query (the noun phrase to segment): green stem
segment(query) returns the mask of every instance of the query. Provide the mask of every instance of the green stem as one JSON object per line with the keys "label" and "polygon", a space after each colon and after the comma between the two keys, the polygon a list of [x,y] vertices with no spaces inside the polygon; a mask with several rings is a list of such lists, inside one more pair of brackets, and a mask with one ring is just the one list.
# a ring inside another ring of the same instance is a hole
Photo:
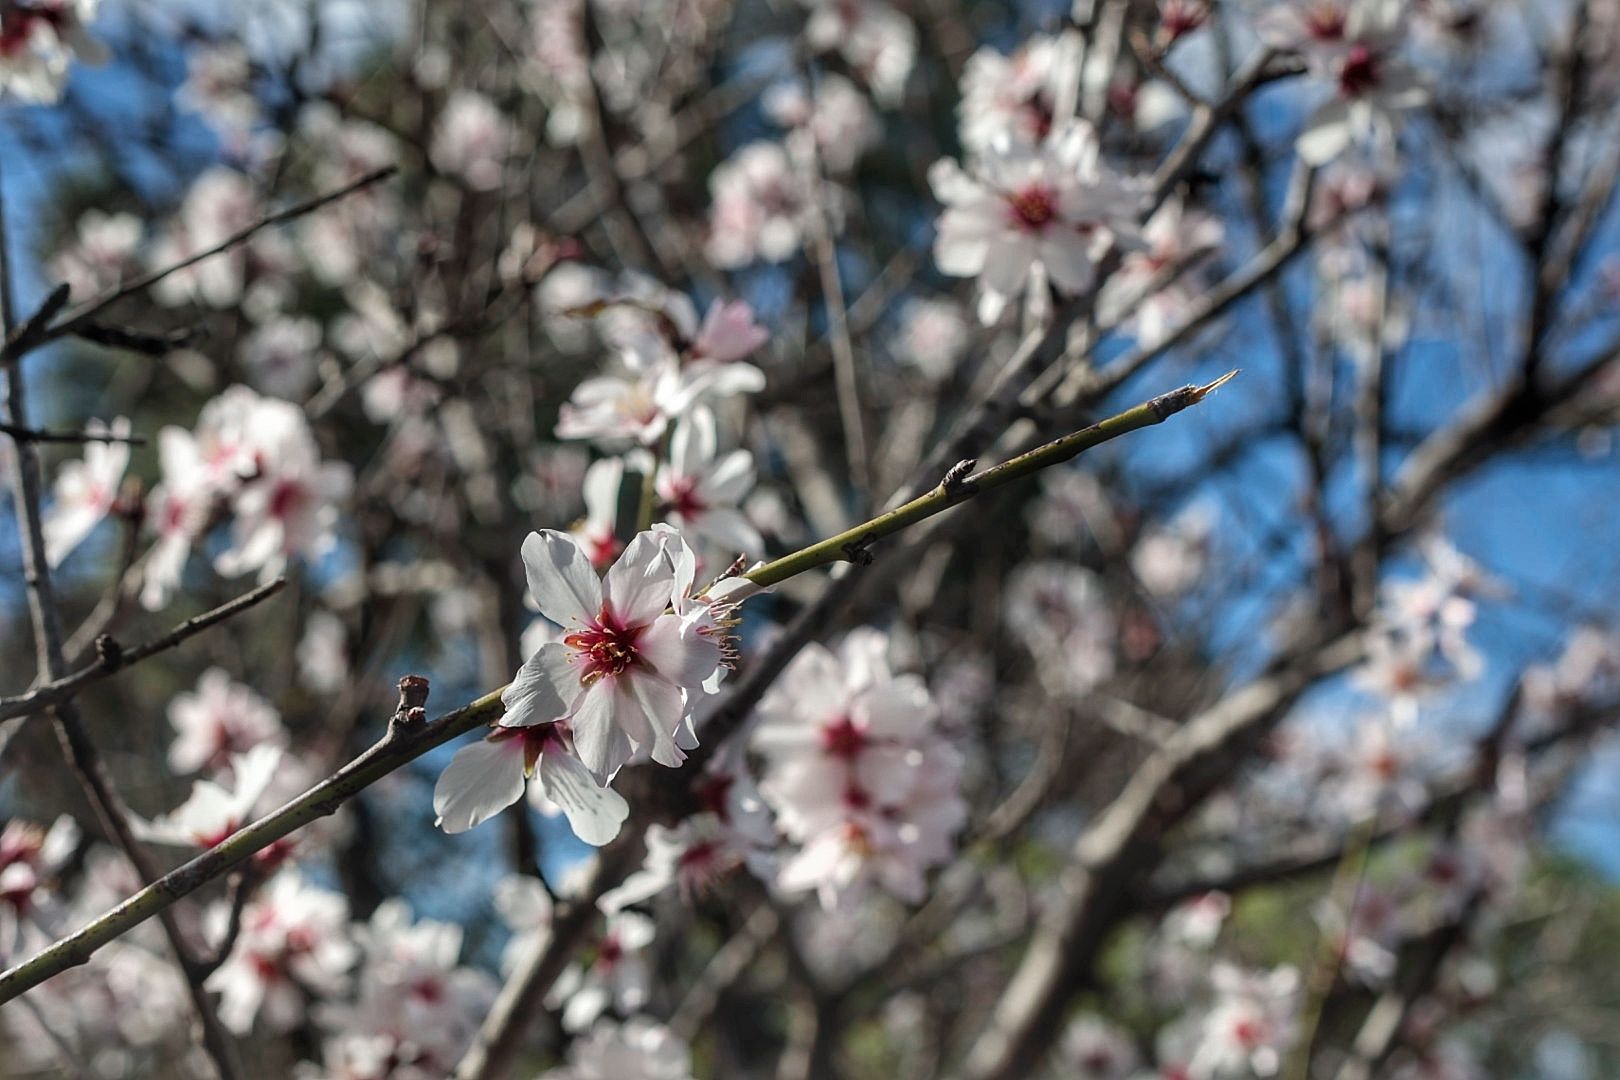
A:
{"label": "green stem", "polygon": [[[274,812],[249,825],[149,885],[80,930],[0,974],[0,1005],[59,973],[87,961],[94,952],[307,823],[328,814],[378,780],[433,749],[479,727],[495,723],[502,714],[501,687],[427,724],[413,724],[396,717],[385,736],[339,771]],[[1135,430],[1155,425],[1197,402],[1236,373],[1208,385],[1183,387],[972,476],[957,477],[956,470],[931,492],[859,526],[748,573],[749,580],[767,588],[816,567],[844,559],[858,559],[869,544],[965,500],[1074,457],[1085,450]]]}
{"label": "green stem", "polygon": [[[769,587],[816,567],[839,561],[862,561],[864,551],[875,541],[935,515],[981,492],[992,490],[1068,460],[1089,449],[1133,431],[1158,424],[1199,401],[1236,374],[1232,372],[1207,385],[1181,387],[1082,430],[1060,438],[986,470],[962,477],[950,476],[928,492],[894,510],[768,564],[745,575],[760,587]],[[971,468],[971,461],[958,467]]]}

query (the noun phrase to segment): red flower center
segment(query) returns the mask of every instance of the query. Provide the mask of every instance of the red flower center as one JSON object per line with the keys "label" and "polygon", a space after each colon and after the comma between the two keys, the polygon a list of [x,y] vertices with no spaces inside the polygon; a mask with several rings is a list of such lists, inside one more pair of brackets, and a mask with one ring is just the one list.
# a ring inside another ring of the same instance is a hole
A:
{"label": "red flower center", "polygon": [[588,683],[605,676],[616,678],[637,662],[639,629],[622,625],[605,605],[597,620],[592,625],[564,637],[564,643],[575,650],[584,668],[581,681]]}
{"label": "red flower center", "polygon": [[1344,97],[1355,98],[1364,96],[1376,88],[1381,80],[1381,67],[1378,57],[1367,45],[1358,43],[1350,48],[1339,74],[1340,91]]}
{"label": "red flower center", "polygon": [[695,477],[677,476],[666,482],[662,495],[667,511],[690,518],[701,515],[708,507],[697,491],[697,481]]}
{"label": "red flower center", "polygon": [[705,810],[714,814],[723,822],[729,821],[728,799],[730,790],[735,782],[735,777],[727,774],[717,774],[707,778],[698,785],[696,790],[697,798]]}
{"label": "red flower center", "polygon": [[306,501],[308,493],[302,484],[291,480],[278,480],[273,487],[269,501],[269,512],[272,517],[279,519],[286,519],[294,515]]}
{"label": "red flower center", "polygon": [[1008,196],[1007,200],[1013,224],[1024,231],[1042,232],[1057,216],[1057,195],[1050,188],[1040,185],[1035,185]]}
{"label": "red flower center", "polygon": [[858,728],[846,714],[823,726],[821,730],[821,740],[824,751],[830,756],[846,760],[854,759],[864,748],[868,740],[865,732]]}

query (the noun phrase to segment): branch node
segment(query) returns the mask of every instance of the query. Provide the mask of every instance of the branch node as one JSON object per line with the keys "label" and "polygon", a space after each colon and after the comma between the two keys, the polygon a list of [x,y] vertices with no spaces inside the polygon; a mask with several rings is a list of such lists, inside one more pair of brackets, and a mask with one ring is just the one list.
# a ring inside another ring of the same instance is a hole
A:
{"label": "branch node", "polygon": [[396,712],[390,720],[388,734],[392,736],[403,727],[421,726],[426,720],[425,706],[430,692],[429,680],[424,676],[412,674],[403,677],[398,681],[399,702]]}
{"label": "branch node", "polygon": [[976,493],[977,485],[969,483],[968,479],[977,463],[976,457],[957,461],[946,473],[940,485],[942,491],[948,499],[953,501],[969,497]]}
{"label": "branch node", "polygon": [[858,566],[867,566],[872,564],[875,559],[871,549],[876,538],[874,534],[868,533],[843,545],[842,551],[845,561],[849,562]]}
{"label": "branch node", "polygon": [[116,671],[122,666],[124,659],[124,653],[123,648],[115,638],[108,634],[101,634],[93,641],[98,662],[101,668],[109,672]]}

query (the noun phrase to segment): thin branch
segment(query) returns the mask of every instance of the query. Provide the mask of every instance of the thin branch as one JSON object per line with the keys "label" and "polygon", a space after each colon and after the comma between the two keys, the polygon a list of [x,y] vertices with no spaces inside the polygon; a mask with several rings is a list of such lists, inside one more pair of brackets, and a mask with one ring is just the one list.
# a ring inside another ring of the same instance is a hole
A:
{"label": "thin branch", "polygon": [[[61,320],[44,329],[32,344],[43,344],[70,334],[83,333],[87,326],[92,326],[97,315],[121,299],[144,290],[173,274],[240,245],[267,228],[300,218],[358,191],[396,175],[397,167],[391,165],[370,172],[336,189],[299,202],[261,218],[202,251],[121,284],[68,311]],[[22,350],[8,351],[8,356],[20,354]]]}
{"label": "thin branch", "polygon": [[9,436],[15,441],[27,441],[37,443],[66,444],[113,443],[132,445],[145,445],[148,440],[142,435],[121,435],[109,432],[78,431],[74,432],[21,427],[10,423],[0,423],[0,433]]}
{"label": "thin branch", "polygon": [[280,591],[286,584],[286,578],[278,578],[216,608],[185,620],[166,633],[128,649],[122,647],[113,639],[104,634],[96,640],[97,659],[81,669],[16,696],[0,699],[0,721],[31,714],[68,700],[86,687],[120,670],[180,644],[191,637],[252,607]]}

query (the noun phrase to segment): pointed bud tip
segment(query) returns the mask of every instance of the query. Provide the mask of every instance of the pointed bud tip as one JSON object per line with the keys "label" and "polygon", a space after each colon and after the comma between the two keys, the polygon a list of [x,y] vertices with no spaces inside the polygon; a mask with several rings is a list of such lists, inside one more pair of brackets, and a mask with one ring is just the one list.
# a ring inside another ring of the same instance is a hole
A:
{"label": "pointed bud tip", "polygon": [[1217,379],[1203,386],[1196,388],[1194,400],[1199,402],[1214,391],[1233,379],[1239,374],[1241,369],[1233,369]]}

